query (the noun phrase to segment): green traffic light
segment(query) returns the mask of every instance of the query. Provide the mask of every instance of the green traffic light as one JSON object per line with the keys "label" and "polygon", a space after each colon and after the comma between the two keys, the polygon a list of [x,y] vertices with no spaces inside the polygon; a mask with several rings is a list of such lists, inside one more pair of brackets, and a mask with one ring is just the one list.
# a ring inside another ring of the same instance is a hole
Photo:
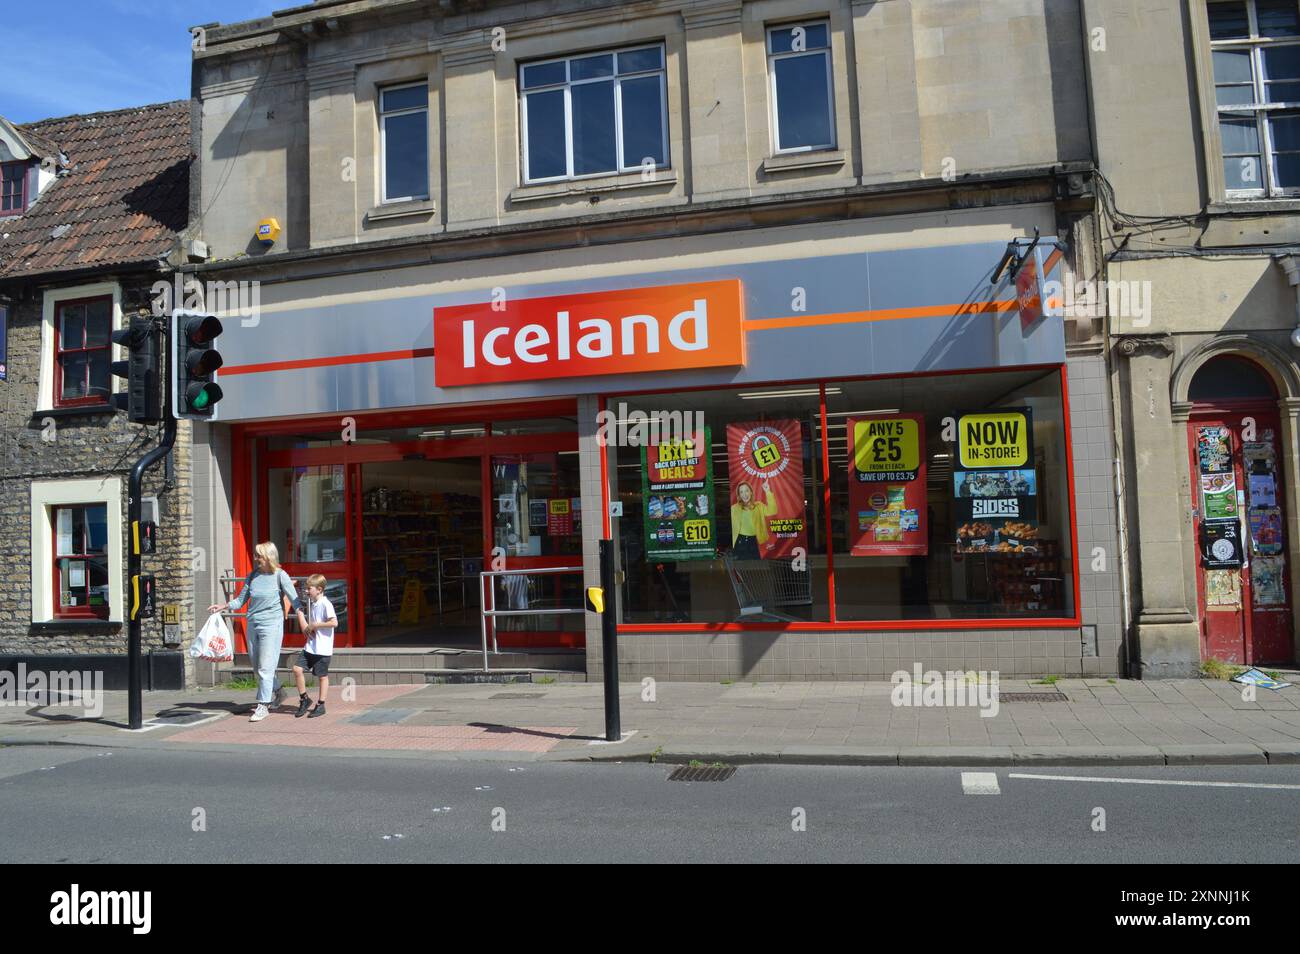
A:
{"label": "green traffic light", "polygon": [[195,410],[203,410],[209,405],[209,397],[206,389],[202,389],[190,404]]}

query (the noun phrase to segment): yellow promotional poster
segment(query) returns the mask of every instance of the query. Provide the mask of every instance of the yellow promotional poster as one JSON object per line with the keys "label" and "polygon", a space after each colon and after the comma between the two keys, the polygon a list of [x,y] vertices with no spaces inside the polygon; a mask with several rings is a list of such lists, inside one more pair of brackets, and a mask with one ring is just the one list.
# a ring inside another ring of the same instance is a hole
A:
{"label": "yellow promotional poster", "polygon": [[854,449],[856,473],[867,476],[860,478],[865,481],[915,480],[920,460],[920,420],[910,417],[894,416],[885,418],[855,419],[853,423],[852,445]]}
{"label": "yellow promotional poster", "polygon": [[914,556],[927,554],[929,528],[926,495],[926,476],[924,416],[912,413],[864,418],[848,417],[847,422],[850,455],[848,492],[850,509],[849,535],[852,556]]}
{"label": "yellow promotional poster", "polygon": [[1032,419],[1028,407],[994,411],[963,414],[958,420],[959,464],[964,469],[998,468],[1002,469],[1032,466]]}

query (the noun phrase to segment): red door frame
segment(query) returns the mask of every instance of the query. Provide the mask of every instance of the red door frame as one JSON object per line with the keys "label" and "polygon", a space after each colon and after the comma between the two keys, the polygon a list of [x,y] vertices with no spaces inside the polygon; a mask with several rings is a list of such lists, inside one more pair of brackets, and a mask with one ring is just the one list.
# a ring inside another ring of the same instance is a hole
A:
{"label": "red door frame", "polygon": [[[263,534],[269,526],[268,471],[276,467],[344,465],[349,535],[346,560],[339,563],[349,582],[349,633],[339,635],[338,648],[365,646],[365,589],[367,582],[363,546],[361,491],[361,466],[369,462],[401,460],[410,454],[423,454],[427,460],[474,457],[481,459],[483,523],[483,559],[489,561],[492,547],[491,457],[501,454],[542,453],[578,449],[577,431],[510,436],[492,435],[491,421],[563,416],[576,417],[576,399],[516,402],[416,411],[354,413],[358,433],[369,429],[413,427],[452,423],[485,423],[485,437],[395,442],[383,444],[348,444],[337,447],[268,450],[268,437],[313,431],[332,432],[339,427],[338,415],[232,425],[232,531],[235,571],[239,579],[252,570],[251,554],[255,530]],[[542,557],[508,558],[507,567],[561,566],[568,558]],[[554,633],[582,645],[582,631]],[[302,635],[286,631],[285,645],[301,644]],[[256,489],[257,513],[254,521],[253,490]],[[239,649],[244,652],[240,628]]]}
{"label": "red door frame", "polygon": [[[1277,465],[1275,494],[1283,528],[1288,526],[1284,490],[1285,470],[1282,463],[1281,416],[1276,402],[1265,399],[1222,399],[1211,402],[1196,402],[1186,424],[1192,499],[1194,560],[1202,655],[1211,656],[1209,625],[1211,616],[1206,604],[1205,570],[1200,555],[1200,530],[1203,521],[1197,436],[1198,428],[1206,426],[1227,426],[1232,436],[1232,459],[1234,479],[1239,493],[1246,492],[1246,474],[1240,434],[1243,418],[1253,417],[1258,434],[1271,427]],[[1293,636],[1291,651],[1284,659],[1257,658],[1255,647],[1253,591],[1249,566],[1241,568],[1241,608],[1239,614],[1242,636],[1242,659],[1227,661],[1249,665],[1272,663],[1290,663],[1294,654]],[[1291,542],[1288,538],[1281,551],[1286,600],[1284,611],[1293,620],[1293,598],[1289,581],[1289,550]],[[1248,564],[1256,558],[1251,551],[1248,508],[1239,508],[1243,548]],[[1285,628],[1293,633],[1293,623]]]}

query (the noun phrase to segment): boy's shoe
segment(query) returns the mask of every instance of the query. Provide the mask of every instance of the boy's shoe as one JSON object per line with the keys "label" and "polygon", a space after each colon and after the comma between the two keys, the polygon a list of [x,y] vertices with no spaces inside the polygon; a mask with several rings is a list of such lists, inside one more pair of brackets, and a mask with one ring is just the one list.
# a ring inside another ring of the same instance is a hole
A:
{"label": "boy's shoe", "polygon": [[264,704],[258,704],[255,708],[249,720],[251,722],[258,722],[266,718],[268,714],[268,707]]}
{"label": "boy's shoe", "polygon": [[280,707],[283,703],[285,695],[285,688],[281,685],[276,688],[274,692],[272,704],[276,708]]}
{"label": "boy's shoe", "polygon": [[322,703],[318,703],[314,709],[308,714],[308,718],[314,718],[326,715],[325,705]]}
{"label": "boy's shoe", "polygon": [[300,699],[299,705],[295,713],[295,718],[299,718],[307,714],[312,704],[310,697],[304,694]]}

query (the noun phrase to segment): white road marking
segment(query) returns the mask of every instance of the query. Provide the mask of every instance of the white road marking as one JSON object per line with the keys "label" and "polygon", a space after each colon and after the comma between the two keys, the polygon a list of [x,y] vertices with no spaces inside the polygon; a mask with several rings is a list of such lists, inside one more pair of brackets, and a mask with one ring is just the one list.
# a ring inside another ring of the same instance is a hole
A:
{"label": "white road marking", "polygon": [[218,712],[204,719],[186,723],[174,723],[160,721],[156,718],[145,721],[139,730],[127,728],[119,728],[119,731],[136,732],[146,732],[161,728],[192,728],[212,722],[225,717],[231,713]]}
{"label": "white road marking", "polygon": [[961,781],[963,793],[969,795],[1001,795],[996,773],[986,772],[961,772]]}
{"label": "white road marking", "polygon": [[588,743],[589,746],[600,745],[609,745],[620,744],[626,741],[636,734],[640,730],[627,730],[622,732],[622,737],[616,741],[611,741],[600,739],[590,740]]}
{"label": "white road marking", "polygon": [[1174,780],[1117,778],[1107,777],[1064,776],[1009,773],[1008,778],[1128,784],[1165,785],[1201,787],[1218,787],[1290,790],[1300,790],[1300,784],[1292,784]]}

